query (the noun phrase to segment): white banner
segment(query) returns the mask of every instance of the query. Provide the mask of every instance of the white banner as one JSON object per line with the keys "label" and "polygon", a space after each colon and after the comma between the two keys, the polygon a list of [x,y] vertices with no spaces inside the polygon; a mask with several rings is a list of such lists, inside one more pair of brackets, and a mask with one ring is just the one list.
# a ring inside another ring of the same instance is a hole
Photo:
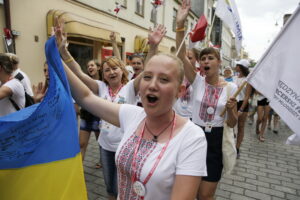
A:
{"label": "white banner", "polygon": [[283,28],[271,45],[257,64],[253,72],[248,77],[248,82],[256,89],[269,99],[270,105],[280,116],[293,131],[300,136],[300,59],[300,41],[299,37],[300,33],[300,8],[299,5],[297,9]]}
{"label": "white banner", "polygon": [[234,32],[235,36],[235,43],[238,55],[240,54],[241,50],[243,37],[241,23],[238,11],[234,0],[218,0],[218,1],[215,13],[230,29]]}

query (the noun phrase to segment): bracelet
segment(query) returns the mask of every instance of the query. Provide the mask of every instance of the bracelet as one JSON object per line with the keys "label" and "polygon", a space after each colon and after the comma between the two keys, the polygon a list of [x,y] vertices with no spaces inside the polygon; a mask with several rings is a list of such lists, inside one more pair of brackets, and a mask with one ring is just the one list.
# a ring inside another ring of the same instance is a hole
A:
{"label": "bracelet", "polygon": [[68,58],[70,59],[64,60],[64,63],[69,63],[73,61],[74,60],[73,57]]}
{"label": "bracelet", "polygon": [[178,28],[177,27],[176,32],[181,32],[185,31],[185,27],[181,27],[183,28]]}

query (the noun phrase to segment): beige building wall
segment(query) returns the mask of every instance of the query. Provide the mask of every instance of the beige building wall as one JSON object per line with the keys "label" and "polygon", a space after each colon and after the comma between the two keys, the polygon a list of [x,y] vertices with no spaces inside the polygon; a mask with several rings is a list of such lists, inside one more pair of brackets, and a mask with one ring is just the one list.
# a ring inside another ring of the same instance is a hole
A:
{"label": "beige building wall", "polygon": [[0,36],[1,34],[0,43],[0,52],[5,52],[5,50],[3,38],[4,32],[3,34],[3,29],[5,26],[5,22],[4,9],[3,4],[0,3],[0,29],[1,33]]}
{"label": "beige building wall", "polygon": [[[107,30],[119,32],[120,36],[126,39],[123,49],[127,52],[134,53],[134,41],[136,34],[147,38],[148,32],[148,28],[154,25],[150,20],[152,6],[149,1],[145,0],[144,16],[142,17],[135,13],[136,4],[134,0],[127,0],[127,4],[126,8],[120,11],[117,18],[114,12],[115,4],[113,0],[60,0],[15,0],[10,1],[11,11],[11,19],[12,29],[21,32],[20,36],[17,36],[15,40],[16,44],[16,52],[20,59],[20,68],[28,74],[33,84],[35,84],[44,79],[42,70],[43,64],[46,59],[44,53],[44,46],[47,39],[47,23],[46,18],[47,14],[51,9],[69,12],[93,21],[101,22]],[[161,45],[163,51],[170,51],[171,47],[175,46],[175,33],[172,29],[173,17],[173,9],[178,8],[178,4],[172,0],[167,0],[165,5],[158,8],[158,12],[157,23],[163,23],[167,28],[167,37],[164,38]],[[189,18],[189,23],[196,18],[191,15]],[[99,49],[100,42],[96,42],[97,47],[96,50]],[[0,8],[0,14],[2,14],[1,7]],[[0,27],[2,22],[0,21]]]}

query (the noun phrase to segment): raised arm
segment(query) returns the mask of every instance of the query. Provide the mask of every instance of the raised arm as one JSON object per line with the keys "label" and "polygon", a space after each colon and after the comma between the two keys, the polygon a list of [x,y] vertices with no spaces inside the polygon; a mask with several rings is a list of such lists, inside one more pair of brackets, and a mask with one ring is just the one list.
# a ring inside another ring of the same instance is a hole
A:
{"label": "raised arm", "polygon": [[98,117],[114,125],[119,127],[120,126],[119,119],[119,114],[120,104],[116,104],[103,99],[95,95],[64,63],[64,68],[66,72],[69,82],[72,94],[72,96],[78,104],[89,112]]}
{"label": "raised arm", "polygon": [[191,1],[189,0],[183,0],[182,2],[182,6],[180,6],[177,13],[176,22],[177,27],[176,32],[176,48],[178,52],[178,56],[182,61],[184,65],[184,67],[185,75],[189,82],[192,84],[196,76],[196,72],[194,68],[186,56],[186,49],[185,44],[182,45],[180,49],[179,50],[180,45],[184,39],[185,33],[185,29],[184,25],[188,15],[191,5]]}
{"label": "raised arm", "polygon": [[148,40],[148,41],[150,48],[144,63],[145,66],[146,64],[150,59],[152,57],[157,53],[158,49],[158,47],[161,41],[165,35],[166,33],[166,27],[160,24],[159,23],[152,31],[152,28],[149,29]]}
{"label": "raised arm", "polygon": [[81,68],[69,52],[67,48],[67,38],[63,32],[63,29],[64,23],[58,21],[58,18],[56,18],[55,34],[59,51],[61,56],[65,63],[76,76],[85,84],[91,89],[93,93],[98,94],[98,86],[97,82],[82,71]]}
{"label": "raised arm", "polygon": [[117,45],[115,32],[111,32],[110,37],[110,39],[112,43],[113,50],[114,56],[115,56],[119,59],[122,60],[121,57],[119,50]]}

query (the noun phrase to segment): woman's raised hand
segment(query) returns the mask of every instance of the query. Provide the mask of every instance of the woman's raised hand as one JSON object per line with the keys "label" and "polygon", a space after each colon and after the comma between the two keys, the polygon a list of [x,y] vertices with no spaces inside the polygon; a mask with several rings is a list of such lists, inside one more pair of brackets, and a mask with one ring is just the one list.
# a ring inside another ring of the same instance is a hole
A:
{"label": "woman's raised hand", "polygon": [[47,89],[47,85],[45,84],[42,83],[44,82],[39,82],[37,86],[35,85],[34,84],[32,88],[33,88],[34,99],[35,103],[37,103],[41,101],[44,97],[46,93]]}
{"label": "woman's raised hand", "polygon": [[116,41],[116,37],[115,32],[111,32],[110,35],[110,39],[113,43],[114,42]]}
{"label": "woman's raised hand", "polygon": [[67,49],[68,44],[67,41],[66,33],[64,31],[64,22],[63,20],[59,20],[57,16],[55,19],[55,24],[54,31],[55,35],[58,48],[60,52]]}
{"label": "woman's raised hand", "polygon": [[150,28],[150,31],[148,35],[148,40],[149,44],[154,45],[159,45],[159,43],[160,43],[162,39],[165,35],[167,31],[166,32],[166,27],[160,24],[158,25],[152,30],[152,28]]}
{"label": "woman's raised hand", "polygon": [[179,8],[177,12],[176,23],[177,23],[177,27],[181,28],[183,28],[178,26],[184,26],[184,22],[185,22],[189,13],[189,11],[191,7],[191,0],[183,0],[182,3],[182,4]]}

